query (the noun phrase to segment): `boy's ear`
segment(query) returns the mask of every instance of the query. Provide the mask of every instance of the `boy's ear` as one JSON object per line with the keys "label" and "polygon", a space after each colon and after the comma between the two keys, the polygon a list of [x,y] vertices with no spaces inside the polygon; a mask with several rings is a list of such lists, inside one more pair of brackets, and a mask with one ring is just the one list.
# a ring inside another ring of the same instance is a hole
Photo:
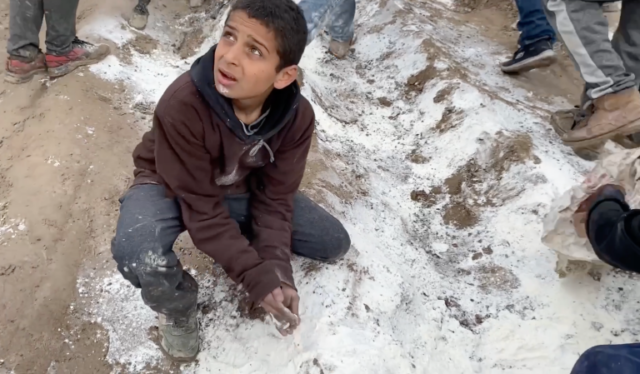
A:
{"label": "boy's ear", "polygon": [[274,88],[278,89],[282,89],[290,85],[293,81],[297,79],[298,71],[298,65],[292,65],[282,69],[281,71],[277,73],[276,78],[274,84]]}

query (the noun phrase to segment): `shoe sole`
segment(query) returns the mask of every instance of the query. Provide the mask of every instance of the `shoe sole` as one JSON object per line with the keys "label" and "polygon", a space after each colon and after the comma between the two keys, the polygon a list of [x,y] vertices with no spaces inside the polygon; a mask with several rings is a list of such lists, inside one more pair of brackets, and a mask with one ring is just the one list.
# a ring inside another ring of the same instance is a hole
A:
{"label": "shoe sole", "polygon": [[44,75],[48,72],[45,68],[40,70],[36,70],[24,75],[19,75],[8,72],[5,72],[4,81],[13,84],[21,84],[26,83],[30,81],[37,75]]}
{"label": "shoe sole", "polygon": [[608,132],[589,139],[585,139],[577,141],[562,141],[567,145],[573,147],[583,147],[588,146],[602,142],[621,136],[623,137],[632,135],[636,133],[640,132],[640,119],[636,119],[636,120],[612,130]]}
{"label": "shoe sole", "polygon": [[148,15],[142,15],[135,13],[129,18],[128,24],[133,28],[139,30],[144,30],[146,27],[148,20]]}
{"label": "shoe sole", "polygon": [[[197,354],[191,357],[175,357],[170,355],[162,346],[162,344],[158,344],[158,346],[163,354],[171,361],[178,363],[187,363],[195,361],[197,357]],[[199,354],[199,349],[198,352]]]}
{"label": "shoe sole", "polygon": [[504,73],[511,74],[515,74],[529,71],[538,68],[548,67],[556,62],[558,58],[555,52],[551,50],[547,50],[536,56],[532,58],[513,65],[506,67],[501,65],[501,69]]}
{"label": "shoe sole", "polygon": [[[567,132],[562,125],[564,121],[570,121],[573,123],[574,119],[574,115],[571,110],[563,113],[558,112],[553,114],[550,119],[551,125],[554,130],[561,139]],[[600,149],[604,142],[599,143],[601,142],[584,147],[577,147],[573,146],[572,149],[576,155],[585,160],[590,161],[594,161],[598,159],[600,153]]]}
{"label": "shoe sole", "polygon": [[48,74],[51,79],[56,78],[64,76],[70,73],[80,67],[95,64],[101,61],[109,55],[110,49],[107,48],[100,56],[94,59],[90,59],[78,61],[73,61],[56,68],[48,68]]}

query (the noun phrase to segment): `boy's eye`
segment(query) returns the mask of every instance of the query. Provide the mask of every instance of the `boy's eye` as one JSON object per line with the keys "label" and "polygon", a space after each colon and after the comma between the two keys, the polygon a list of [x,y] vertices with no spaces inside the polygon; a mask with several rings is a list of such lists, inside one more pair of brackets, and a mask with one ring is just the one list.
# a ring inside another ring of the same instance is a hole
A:
{"label": "boy's eye", "polygon": [[262,56],[262,54],[260,50],[254,47],[253,46],[250,50],[252,54],[259,56]]}
{"label": "boy's eye", "polygon": [[226,32],[223,34],[223,38],[224,37],[231,40],[235,40],[235,36],[231,33],[230,32]]}

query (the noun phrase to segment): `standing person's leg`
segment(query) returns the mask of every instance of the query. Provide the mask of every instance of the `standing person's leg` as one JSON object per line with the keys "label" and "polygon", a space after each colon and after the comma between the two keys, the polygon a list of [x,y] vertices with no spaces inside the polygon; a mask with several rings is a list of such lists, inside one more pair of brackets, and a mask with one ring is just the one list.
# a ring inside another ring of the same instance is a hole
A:
{"label": "standing person's leg", "polygon": [[582,354],[572,369],[571,374],[636,374],[640,372],[640,344],[623,344],[619,345],[606,345],[596,346],[589,349]]}
{"label": "standing person's leg", "polygon": [[329,51],[335,56],[339,58],[343,58],[348,55],[351,46],[354,40],[354,21],[356,9],[356,4],[355,0],[341,0],[332,11],[329,32],[332,39],[329,46]]}
{"label": "standing person's leg", "polygon": [[[302,0],[298,5],[302,11],[306,20],[308,31],[307,45],[311,42],[325,26],[328,22],[333,42],[335,38],[341,38],[336,42],[347,42],[341,39],[348,38],[349,45],[353,38],[353,21],[355,14],[355,0]],[[342,49],[335,51],[330,51],[339,58],[345,57],[349,49],[347,48],[345,53]]]}
{"label": "standing person's leg", "polygon": [[622,10],[620,16],[620,21],[612,40],[612,45],[614,49],[620,57],[627,72],[634,75],[636,86],[640,86],[640,1],[634,0],[624,0],[622,3]]}
{"label": "standing person's leg", "polygon": [[10,0],[10,23],[9,38],[7,44],[7,52],[9,56],[6,65],[6,71],[5,80],[11,83],[23,83],[31,80],[35,74],[46,72],[46,69],[44,56],[40,50],[39,45],[39,34],[42,24],[44,15],[43,0]]}
{"label": "standing person's leg", "polygon": [[587,102],[583,103],[585,108],[593,103],[593,114],[587,117],[583,124],[578,124],[575,130],[566,134],[562,139],[566,144],[574,147],[595,144],[618,135],[626,136],[640,131],[640,94],[635,88],[635,78],[633,74],[626,71],[621,58],[615,51],[609,39],[608,23],[601,9],[601,3],[582,0],[544,0],[549,20],[556,30],[558,37],[562,39],[585,83]]}
{"label": "standing person's leg", "polygon": [[555,32],[549,23],[544,12],[543,5],[541,0],[516,0],[519,14],[518,30],[520,31],[519,46],[512,59],[501,64],[502,71],[506,73],[518,73],[528,71],[535,68],[545,67],[552,64],[558,59],[553,49],[553,45],[555,42]]}
{"label": "standing person's leg", "polygon": [[177,360],[182,360],[194,358],[198,351],[197,300],[198,286],[194,278],[184,270],[172,248],[176,239],[185,229],[182,221],[180,207],[176,199],[170,199],[165,196],[165,188],[158,185],[147,184],[132,187],[121,199],[121,207],[115,236],[112,242],[112,254],[122,275],[136,287],[141,289],[141,294],[145,304],[160,315],[159,331],[162,338],[161,346],[168,355]]}
{"label": "standing person's leg", "polygon": [[95,46],[92,44],[81,40],[76,37],[76,13],[79,0],[45,0],[44,4],[45,16],[47,24],[46,44],[47,48],[46,60],[49,76],[53,78],[59,77],[67,74],[79,67],[96,63],[102,60],[109,54],[110,50],[108,46],[104,45]]}
{"label": "standing person's leg", "polygon": [[134,28],[139,30],[143,30],[147,25],[149,13],[148,8],[149,3],[150,5],[150,0],[138,0],[138,4],[134,7],[132,15],[128,21],[130,26]]}

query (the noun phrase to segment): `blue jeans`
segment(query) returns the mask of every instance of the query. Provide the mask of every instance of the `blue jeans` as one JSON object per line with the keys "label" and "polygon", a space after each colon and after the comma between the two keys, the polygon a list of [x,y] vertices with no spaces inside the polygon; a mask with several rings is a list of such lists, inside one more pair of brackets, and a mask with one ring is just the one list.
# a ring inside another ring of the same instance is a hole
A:
{"label": "blue jeans", "polygon": [[582,354],[576,363],[570,374],[635,374],[640,373],[640,344],[624,344],[620,345],[608,345],[596,346],[589,349]]}
{"label": "blue jeans", "polygon": [[547,39],[554,43],[556,39],[555,32],[554,30],[548,21],[543,8],[543,4],[541,0],[516,0],[516,4],[519,12],[518,30],[520,31],[520,36],[519,43],[520,47],[525,47],[541,40]]}
{"label": "blue jeans", "polygon": [[332,39],[339,42],[349,42],[353,39],[354,33],[354,21],[356,6],[355,0],[300,0],[299,6],[303,12],[307,23],[308,33],[307,45],[311,42],[324,27],[328,24],[328,30]]}

